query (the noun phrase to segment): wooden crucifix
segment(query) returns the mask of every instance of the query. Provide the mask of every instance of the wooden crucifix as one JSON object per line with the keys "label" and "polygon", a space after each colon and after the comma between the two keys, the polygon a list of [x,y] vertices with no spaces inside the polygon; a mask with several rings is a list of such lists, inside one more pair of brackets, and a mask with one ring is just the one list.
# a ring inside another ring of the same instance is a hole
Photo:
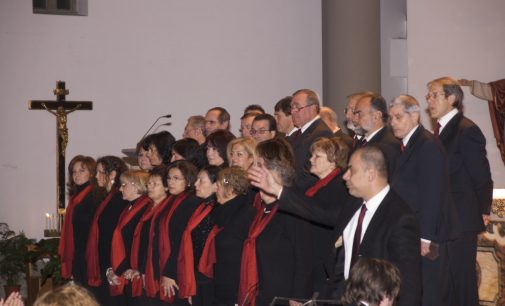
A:
{"label": "wooden crucifix", "polygon": [[57,81],[56,88],[53,92],[56,97],[56,101],[44,100],[33,100],[29,101],[29,110],[45,110],[52,114],[56,117],[57,157],[56,169],[57,179],[57,210],[59,217],[59,221],[57,227],[59,233],[64,210],[65,210],[65,153],[68,142],[67,114],[77,110],[92,110],[92,101],[66,101],[65,97],[69,94],[69,90],[65,88],[65,81]]}

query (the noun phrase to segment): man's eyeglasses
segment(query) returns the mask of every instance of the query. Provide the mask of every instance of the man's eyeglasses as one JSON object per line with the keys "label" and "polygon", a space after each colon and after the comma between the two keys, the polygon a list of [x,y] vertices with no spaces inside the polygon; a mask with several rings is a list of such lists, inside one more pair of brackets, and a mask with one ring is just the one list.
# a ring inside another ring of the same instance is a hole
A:
{"label": "man's eyeglasses", "polygon": [[293,111],[294,111],[298,112],[305,108],[306,108],[313,105],[315,104],[307,104],[309,105],[301,106],[295,105],[291,105],[292,112]]}
{"label": "man's eyeglasses", "polygon": [[268,130],[259,130],[251,129],[250,132],[251,135],[255,135],[257,134],[262,135],[268,132],[271,132]]}
{"label": "man's eyeglasses", "polygon": [[437,92],[429,93],[425,96],[426,100],[429,100],[430,98],[437,99],[437,97],[442,96],[442,95],[445,96],[445,92],[444,91],[441,91]]}

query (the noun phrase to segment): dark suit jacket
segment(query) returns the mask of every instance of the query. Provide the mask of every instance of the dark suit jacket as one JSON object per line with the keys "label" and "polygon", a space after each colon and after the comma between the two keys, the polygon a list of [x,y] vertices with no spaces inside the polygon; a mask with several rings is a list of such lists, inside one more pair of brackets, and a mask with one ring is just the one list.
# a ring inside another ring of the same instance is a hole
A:
{"label": "dark suit jacket", "polygon": [[439,242],[454,238],[460,231],[459,218],[450,195],[450,188],[448,162],[445,152],[440,142],[428,131],[420,125],[412,135],[404,151],[397,160],[396,167],[391,180],[391,186],[409,206],[415,214],[420,225],[421,238]]}
{"label": "dark suit jacket", "polygon": [[485,147],[486,140],[479,127],[460,112],[450,120],[441,132],[439,137],[447,152],[449,160],[451,186],[452,196],[455,202],[461,221],[463,231],[470,232],[480,232],[484,230],[484,226],[482,218],[482,214],[489,214],[492,201],[493,182],[491,178],[490,168]]}
{"label": "dark suit jacket", "polygon": [[[399,268],[402,278],[401,288],[397,306],[413,306],[420,305],[421,301],[421,275],[420,236],[419,227],[415,216],[405,202],[391,189],[381,203],[371,220],[362,239],[359,250],[359,255],[368,258],[376,258],[388,260]],[[346,225],[341,229],[343,231]]]}
{"label": "dark suit jacket", "polygon": [[[314,274],[315,290],[321,290],[316,286],[328,278],[335,282],[339,277],[335,274],[336,257],[334,245],[340,234],[335,232],[335,223],[346,204],[357,200],[349,194],[342,178],[343,171],[326,185],[319,190],[312,198],[305,196],[298,188],[286,188],[283,192],[279,204],[281,211],[287,206],[286,210],[310,221],[313,234],[313,244],[312,248],[314,255]],[[313,207],[317,207],[321,210],[321,214],[328,217],[330,224],[315,222],[306,211]],[[320,295],[320,298],[327,298]]]}
{"label": "dark suit jacket", "polygon": [[[289,297],[305,299],[309,299],[312,294],[311,274],[312,270],[312,244],[310,226],[305,220],[278,210],[260,235],[256,238],[256,251],[259,282],[258,294],[256,302],[257,306],[266,306],[270,304],[274,297]],[[263,214],[262,210],[257,213]]]}
{"label": "dark suit jacket", "polygon": [[321,119],[317,119],[297,138],[295,137],[295,133],[286,138],[292,146],[295,157],[295,163],[296,177],[295,184],[304,190],[313,185],[318,179],[310,173],[310,156],[311,158],[310,148],[311,144],[319,137],[332,137],[332,132],[328,127]]}
{"label": "dark suit jacket", "polygon": [[386,126],[371,138],[366,145],[375,145],[379,147],[384,154],[386,160],[388,164],[388,177],[390,178],[395,169],[397,160],[400,154],[400,146],[401,142],[396,138],[392,132],[389,127]]}
{"label": "dark suit jacket", "polygon": [[332,135],[335,137],[339,137],[340,138],[348,145],[349,149],[352,149],[353,145],[353,138],[347,134],[342,131],[344,130],[340,129]]}

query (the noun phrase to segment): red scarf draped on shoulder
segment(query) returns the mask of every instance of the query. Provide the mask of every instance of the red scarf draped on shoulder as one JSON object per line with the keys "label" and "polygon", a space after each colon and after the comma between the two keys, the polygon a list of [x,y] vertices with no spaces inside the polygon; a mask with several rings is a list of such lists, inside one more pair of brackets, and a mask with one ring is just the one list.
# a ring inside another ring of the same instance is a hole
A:
{"label": "red scarf draped on shoulder", "polygon": [[153,254],[153,248],[154,230],[156,221],[160,216],[164,209],[172,200],[173,196],[169,196],[159,204],[155,206],[150,226],[148,240],[148,246],[146,262],[145,267],[145,275],[144,279],[145,281],[145,285],[146,295],[150,297],[155,297],[157,292],[159,291],[159,286],[158,282],[154,278],[154,270],[152,258]]}
{"label": "red scarf draped on shoulder", "polygon": [[74,255],[73,224],[72,219],[73,215],[73,211],[82,201],[88,194],[92,190],[93,186],[89,185],[80,192],[72,197],[69,202],[66,211],[62,228],[61,237],[58,248],[58,253],[61,259],[61,274],[62,278],[67,279],[71,277],[72,273],[72,264]]}
{"label": "red scarf draped on shoulder", "polygon": [[[170,226],[170,221],[175,211],[183,201],[187,198],[188,194],[187,192],[184,192],[178,195],[177,195],[167,215],[164,215],[160,221],[159,232],[159,258],[160,278],[159,282],[161,283],[162,272],[171,254],[170,235],[169,224]],[[160,300],[173,304],[174,296],[170,296],[166,295],[163,289],[160,293]]]}
{"label": "red scarf draped on shoulder", "polygon": [[102,281],[101,279],[100,268],[105,269],[109,267],[100,267],[99,260],[98,248],[99,238],[99,228],[98,221],[101,215],[111,200],[120,190],[113,188],[109,193],[106,198],[102,201],[96,211],[92,221],[88,238],[86,250],[86,256],[88,283],[88,285],[92,287],[96,287],[100,286]]}
{"label": "red scarf draped on shoulder", "polygon": [[191,233],[213,209],[213,203],[208,204],[202,203],[194,212],[189,220],[185,230],[182,235],[180,251],[178,255],[177,270],[177,279],[179,287],[179,298],[184,299],[196,295],[196,282],[194,265],[194,258],[193,245]]}
{"label": "red scarf draped on shoulder", "polygon": [[319,180],[311,187],[304,193],[308,197],[313,197],[318,191],[324,187],[332,180],[341,172],[341,169],[337,167],[333,170],[325,177]]}
{"label": "red scarf draped on shoulder", "polygon": [[222,229],[215,225],[209,233],[203,249],[202,254],[199,261],[198,267],[198,271],[203,274],[209,278],[213,278],[213,267],[216,262],[215,239],[217,235]]}
{"label": "red scarf draped on shoulder", "polygon": [[[143,226],[147,221],[151,220],[156,210],[152,201],[150,201],[149,206],[144,213],[136,227],[134,233],[132,245],[132,249],[130,255],[130,265],[132,270],[137,270],[138,272],[139,266],[139,258],[138,258],[140,246],[141,234]],[[132,297],[138,297],[142,295],[142,291],[143,285],[142,277],[141,276],[132,280]]]}
{"label": "red scarf draped on shoulder", "polygon": [[254,220],[250,228],[248,238],[244,241],[242,254],[240,278],[238,301],[237,301],[239,305],[247,305],[254,306],[258,290],[258,283],[259,281],[257,265],[256,246],[256,239],[262,232],[277,212],[277,205],[266,216],[262,210],[258,211]]}
{"label": "red scarf draped on shoulder", "polygon": [[[117,226],[114,230],[112,239],[111,258],[111,262],[112,268],[115,272],[117,269],[126,258],[126,252],[131,251],[125,249],[125,244],[123,240],[122,231],[125,226],[143,209],[151,203],[150,198],[145,195],[138,198],[130,208],[126,208],[121,214],[119,218]],[[119,285],[109,285],[109,291],[111,296],[115,296],[123,294],[124,287],[128,281],[122,275],[118,275],[120,283]]]}

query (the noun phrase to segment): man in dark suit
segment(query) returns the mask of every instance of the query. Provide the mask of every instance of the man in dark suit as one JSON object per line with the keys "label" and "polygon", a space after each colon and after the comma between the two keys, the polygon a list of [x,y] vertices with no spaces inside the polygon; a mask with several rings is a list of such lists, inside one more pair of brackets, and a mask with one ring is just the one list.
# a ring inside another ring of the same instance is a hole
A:
{"label": "man in dark suit", "polygon": [[351,137],[345,133],[344,132],[339,126],[337,120],[337,114],[331,108],[324,106],[320,108],[320,112],[319,114],[321,119],[329,128],[333,133],[334,138],[335,137],[339,137],[350,147],[348,148],[352,148],[353,144],[353,141]]}
{"label": "man in dark suit", "polygon": [[398,305],[403,306],[416,306],[421,304],[421,276],[420,235],[418,223],[415,216],[407,205],[388,184],[387,168],[384,155],[380,149],[374,146],[367,146],[357,150],[351,157],[348,169],[344,175],[344,179],[351,195],[365,200],[356,206],[355,203],[347,203],[337,219],[333,220],[329,217],[316,205],[304,205],[299,201],[282,201],[284,194],[282,185],[274,179],[270,171],[264,167],[253,166],[249,171],[249,178],[252,184],[267,193],[276,195],[283,205],[279,208],[319,223],[335,226],[335,231],[342,234],[345,252],[344,269],[343,274],[347,278],[352,265],[359,256],[388,260],[398,267],[402,276],[402,282]]}
{"label": "man in dark suit", "polygon": [[331,137],[332,133],[326,124],[319,118],[320,102],[317,93],[309,89],[300,89],[293,94],[291,105],[291,112],[293,123],[299,129],[287,138],[293,149],[295,156],[295,167],[296,175],[295,184],[303,190],[305,190],[316,182],[317,178],[310,174],[310,146],[318,137]]}
{"label": "man in dark suit", "polygon": [[479,127],[473,122],[462,114],[463,91],[455,79],[448,77],[444,77],[428,82],[428,93],[426,97],[430,116],[437,121],[434,132],[440,140],[448,153],[452,197],[460,218],[463,233],[462,237],[449,244],[449,251],[451,274],[454,284],[454,300],[451,305],[463,306],[468,305],[478,305],[478,298],[476,269],[477,235],[485,229],[484,225],[488,222],[492,198],[493,182],[491,178],[490,168],[485,147],[486,141]]}
{"label": "man in dark suit", "polygon": [[402,141],[402,153],[397,161],[395,170],[391,177],[391,186],[410,207],[414,212],[420,226],[421,235],[422,275],[423,286],[422,305],[429,306],[448,305],[449,289],[449,277],[447,246],[447,241],[455,238],[459,232],[459,220],[450,195],[450,188],[448,166],[446,155],[441,143],[428,131],[419,124],[420,114],[420,107],[418,102],[414,97],[407,95],[402,95],[395,98],[390,106],[389,111],[391,125],[394,135]]}
{"label": "man in dark suit", "polygon": [[388,115],[387,104],[383,97],[377,94],[368,92],[363,95],[358,101],[355,107],[354,116],[355,133],[362,136],[361,140],[356,145],[353,149],[356,149],[363,146],[372,145],[378,146],[384,154],[388,165],[388,172],[391,176],[395,168],[395,164],[400,154],[400,144],[399,140],[395,138],[390,129],[386,126],[388,119]]}

